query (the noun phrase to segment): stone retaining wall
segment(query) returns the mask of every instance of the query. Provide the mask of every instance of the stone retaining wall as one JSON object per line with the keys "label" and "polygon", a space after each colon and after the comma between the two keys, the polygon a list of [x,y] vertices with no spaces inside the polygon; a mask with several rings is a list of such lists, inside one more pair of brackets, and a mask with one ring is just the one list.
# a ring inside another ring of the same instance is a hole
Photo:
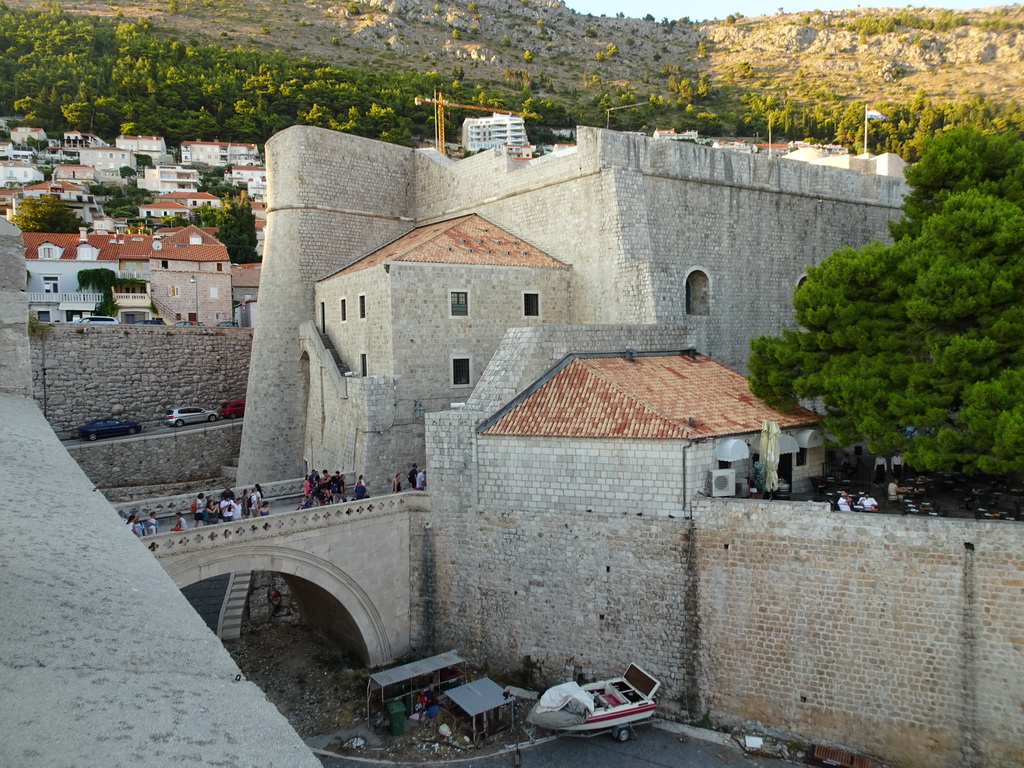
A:
{"label": "stone retaining wall", "polygon": [[80,426],[96,418],[112,417],[138,421],[146,426],[156,425],[167,407],[190,405],[213,408],[230,399],[245,397],[249,372],[252,328],[205,328],[117,325],[43,324],[34,332],[31,345],[32,395],[59,437],[75,437]]}

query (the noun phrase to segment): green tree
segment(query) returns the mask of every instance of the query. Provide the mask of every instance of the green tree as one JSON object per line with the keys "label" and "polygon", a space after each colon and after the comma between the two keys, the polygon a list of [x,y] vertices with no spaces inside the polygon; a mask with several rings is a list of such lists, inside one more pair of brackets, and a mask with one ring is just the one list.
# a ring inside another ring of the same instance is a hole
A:
{"label": "green tree", "polygon": [[[956,130],[939,136],[927,145],[918,170],[908,173],[908,179],[922,183],[908,198],[904,218],[892,229],[902,235],[892,246],[876,242],[859,249],[842,248],[811,269],[795,296],[796,318],[802,329],[752,340],[750,366],[752,391],[774,404],[791,405],[799,399],[820,397],[825,406],[825,427],[843,446],[864,438],[875,454],[903,450],[910,465],[928,470],[958,469],[998,473],[1024,470],[1024,270],[1024,208],[1018,180],[1024,169],[1024,150],[1020,139]],[[967,171],[986,181],[972,189],[962,181]]]}
{"label": "green tree", "polygon": [[24,232],[67,233],[75,233],[86,224],[75,212],[55,195],[44,195],[40,197],[27,197],[20,201],[17,214],[12,217],[12,222]]}
{"label": "green tree", "polygon": [[257,238],[255,228],[255,218],[248,200],[243,194],[236,198],[227,199],[221,208],[212,208],[205,205],[199,211],[203,226],[218,226],[217,239],[226,246],[232,263],[252,263],[260,260],[255,249]]}

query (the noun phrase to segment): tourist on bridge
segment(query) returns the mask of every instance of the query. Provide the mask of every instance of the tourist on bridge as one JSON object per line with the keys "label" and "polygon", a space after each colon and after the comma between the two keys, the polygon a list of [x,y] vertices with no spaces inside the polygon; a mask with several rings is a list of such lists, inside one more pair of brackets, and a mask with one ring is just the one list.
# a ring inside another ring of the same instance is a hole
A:
{"label": "tourist on bridge", "polygon": [[361,500],[369,497],[368,489],[367,489],[363,475],[359,475],[354,488],[355,500]]}

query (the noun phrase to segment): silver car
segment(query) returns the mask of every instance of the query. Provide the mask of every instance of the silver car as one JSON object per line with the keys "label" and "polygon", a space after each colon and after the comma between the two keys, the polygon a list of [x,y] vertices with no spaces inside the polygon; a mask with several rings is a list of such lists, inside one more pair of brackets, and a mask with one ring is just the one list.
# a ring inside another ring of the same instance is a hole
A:
{"label": "silver car", "polygon": [[204,422],[215,422],[218,418],[217,411],[204,409],[192,406],[186,406],[184,407],[170,408],[166,410],[163,419],[163,423],[168,426],[180,427],[186,424],[190,424]]}

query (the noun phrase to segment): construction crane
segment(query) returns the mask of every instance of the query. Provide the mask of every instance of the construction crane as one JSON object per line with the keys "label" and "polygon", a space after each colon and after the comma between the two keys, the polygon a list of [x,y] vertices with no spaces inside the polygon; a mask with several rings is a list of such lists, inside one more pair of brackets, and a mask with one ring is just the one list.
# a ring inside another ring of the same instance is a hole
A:
{"label": "construction crane", "polygon": [[436,147],[442,154],[446,154],[445,143],[445,108],[461,108],[500,114],[504,114],[525,117],[534,116],[530,112],[519,112],[475,104],[463,104],[448,101],[443,93],[435,90],[433,98],[415,97],[415,105],[428,104],[434,105],[435,111],[435,135]]}
{"label": "construction crane", "polygon": [[610,115],[612,111],[631,108],[633,107],[648,106],[650,102],[642,102],[638,103],[613,107],[606,109],[606,129],[608,129],[610,125]]}

